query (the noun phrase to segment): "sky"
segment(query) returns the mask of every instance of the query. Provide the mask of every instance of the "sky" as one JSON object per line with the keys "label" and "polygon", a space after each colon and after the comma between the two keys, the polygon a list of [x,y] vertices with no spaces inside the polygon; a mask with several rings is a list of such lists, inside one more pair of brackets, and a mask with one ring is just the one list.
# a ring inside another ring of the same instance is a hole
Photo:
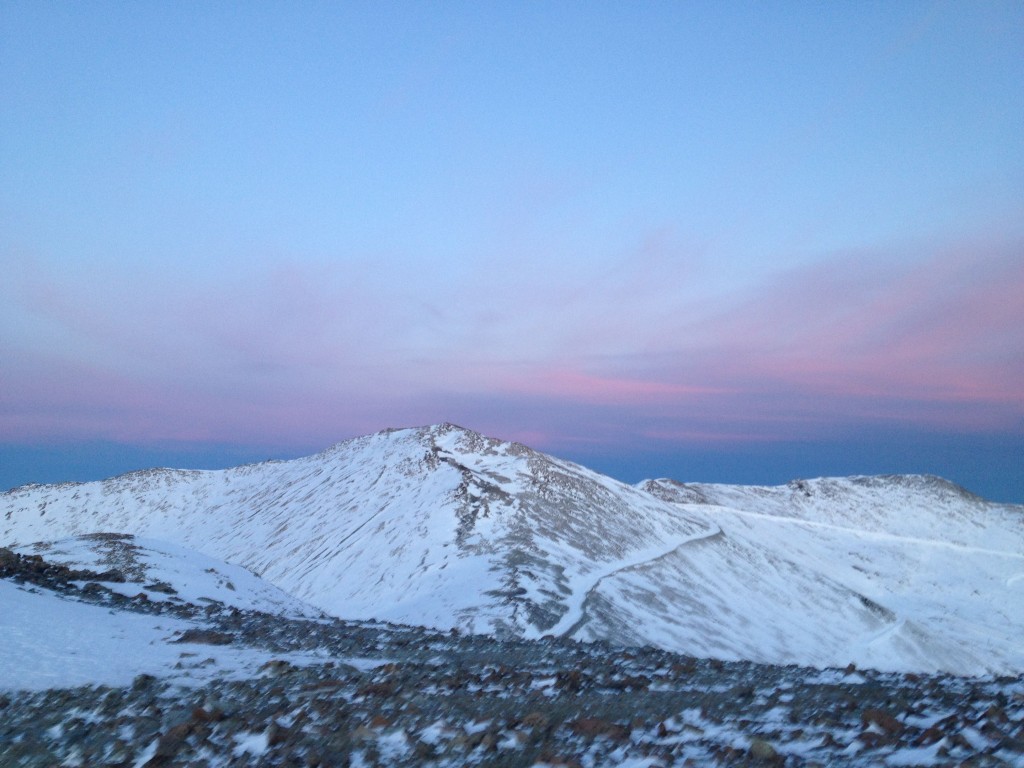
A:
{"label": "sky", "polygon": [[782,483],[797,477],[912,472],[939,474],[991,499],[1024,503],[1024,5],[1018,2],[656,2],[46,3],[6,0],[0,17],[0,486],[98,478],[154,465],[212,468],[313,453],[341,440],[387,428],[450,422],[568,458],[632,483],[648,476],[707,482]]}

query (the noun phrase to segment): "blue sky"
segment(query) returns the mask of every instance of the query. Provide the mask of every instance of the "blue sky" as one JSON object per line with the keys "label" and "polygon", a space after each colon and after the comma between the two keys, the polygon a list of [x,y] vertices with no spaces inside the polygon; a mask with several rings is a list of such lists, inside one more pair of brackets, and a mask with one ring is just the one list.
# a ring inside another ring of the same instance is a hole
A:
{"label": "blue sky", "polygon": [[0,487],[36,480],[85,479],[152,464],[216,465],[302,453],[378,429],[448,420],[581,461],[628,480],[662,474],[685,480],[774,483],[806,475],[915,471],[940,473],[991,497],[1024,502],[1024,11],[1020,3],[417,3],[91,4],[9,2],[0,11],[0,245],[5,297],[0,310]]}

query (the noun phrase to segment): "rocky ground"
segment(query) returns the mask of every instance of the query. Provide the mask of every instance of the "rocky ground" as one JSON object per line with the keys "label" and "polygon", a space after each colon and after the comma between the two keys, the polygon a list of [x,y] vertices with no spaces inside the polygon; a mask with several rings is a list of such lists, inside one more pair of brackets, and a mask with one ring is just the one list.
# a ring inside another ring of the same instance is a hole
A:
{"label": "rocky ground", "polygon": [[[823,670],[697,659],[648,648],[618,648],[553,639],[511,642],[382,624],[288,619],[268,614],[123,596],[103,587],[99,578],[116,581],[116,574],[77,571],[0,549],[0,578],[118,610],[164,614],[192,622],[177,639],[185,648],[239,646],[264,649],[268,662],[247,679],[197,678],[186,673],[207,663],[202,653],[181,651],[182,675],[163,678],[141,675],[126,687],[95,686],[47,691],[0,691],[0,766],[407,766],[672,766],[681,765],[872,766],[881,765],[1024,766],[1024,677],[975,679],[943,675],[892,674],[850,668]],[[311,663],[293,664],[296,652],[306,652]]]}

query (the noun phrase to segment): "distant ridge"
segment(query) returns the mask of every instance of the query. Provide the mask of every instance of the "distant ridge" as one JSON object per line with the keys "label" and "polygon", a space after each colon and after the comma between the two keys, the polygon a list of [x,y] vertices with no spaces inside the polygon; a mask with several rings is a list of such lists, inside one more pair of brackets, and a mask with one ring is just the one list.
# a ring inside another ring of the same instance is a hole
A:
{"label": "distant ridge", "polygon": [[98,532],[118,532],[167,541],[246,568],[280,589],[329,613],[347,618],[387,620],[527,639],[552,634],[631,645],[649,644],[696,655],[784,664],[847,665],[909,671],[1014,672],[1024,667],[1024,507],[987,502],[940,478],[917,476],[822,478],[773,487],[717,485],[651,479],[633,487],[547,454],[447,424],[390,430],[341,442],[309,458],[252,464],[218,471],[153,469],[90,483],[22,486],[0,495],[0,545],[21,545]]}

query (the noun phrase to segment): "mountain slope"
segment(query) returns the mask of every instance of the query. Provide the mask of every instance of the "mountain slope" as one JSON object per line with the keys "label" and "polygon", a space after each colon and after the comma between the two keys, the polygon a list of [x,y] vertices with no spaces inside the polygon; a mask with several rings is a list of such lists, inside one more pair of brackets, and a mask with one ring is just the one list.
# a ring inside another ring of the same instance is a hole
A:
{"label": "mountain slope", "polygon": [[[1024,766],[1024,677],[975,678],[763,665],[692,658],[651,648],[588,647],[560,640],[508,641],[376,623],[290,617],[208,604],[128,598],[95,585],[117,574],[65,568],[35,555],[22,556],[0,548],[0,635],[5,639],[0,661],[0,764],[24,766],[79,765],[270,765],[461,766],[619,765],[924,765],[973,764]],[[56,557],[114,560],[134,572],[130,557],[102,543],[131,541],[149,567],[178,566],[166,545],[102,536],[61,542],[51,550]]]}
{"label": "mountain slope", "polygon": [[131,597],[143,593],[148,601],[164,601],[202,605],[217,604],[240,610],[252,610],[297,617],[317,617],[320,612],[257,577],[242,567],[221,562],[179,545],[125,534],[95,533],[56,541],[40,542],[15,549],[22,555],[40,555],[49,563],[111,576],[107,579],[96,577],[90,579],[119,594]]}
{"label": "mountain slope", "polygon": [[644,492],[515,444],[501,443],[451,425],[388,432],[348,441],[313,457],[287,462],[272,462],[217,472],[150,470],[95,483],[22,487],[1,496],[0,533],[6,542],[23,543],[100,531],[119,531],[177,542],[249,569],[293,595],[335,614],[529,636],[544,633],[572,610],[577,585],[588,582],[590,574],[647,551],[712,530],[709,525]]}
{"label": "mountain slope", "polygon": [[21,487],[0,496],[0,542],[25,544],[99,531],[117,531],[172,541],[249,569],[283,590],[336,616],[377,619],[529,638],[547,633],[631,644],[653,644],[681,652],[766,662],[869,666],[900,670],[1012,671],[1024,669],[1024,529],[1020,507],[988,504],[933,478],[862,478],[810,481],[774,489],[682,484],[662,480],[631,487],[562,460],[448,425],[392,431],[344,442],[316,456],[213,472],[150,470],[95,483]]}

